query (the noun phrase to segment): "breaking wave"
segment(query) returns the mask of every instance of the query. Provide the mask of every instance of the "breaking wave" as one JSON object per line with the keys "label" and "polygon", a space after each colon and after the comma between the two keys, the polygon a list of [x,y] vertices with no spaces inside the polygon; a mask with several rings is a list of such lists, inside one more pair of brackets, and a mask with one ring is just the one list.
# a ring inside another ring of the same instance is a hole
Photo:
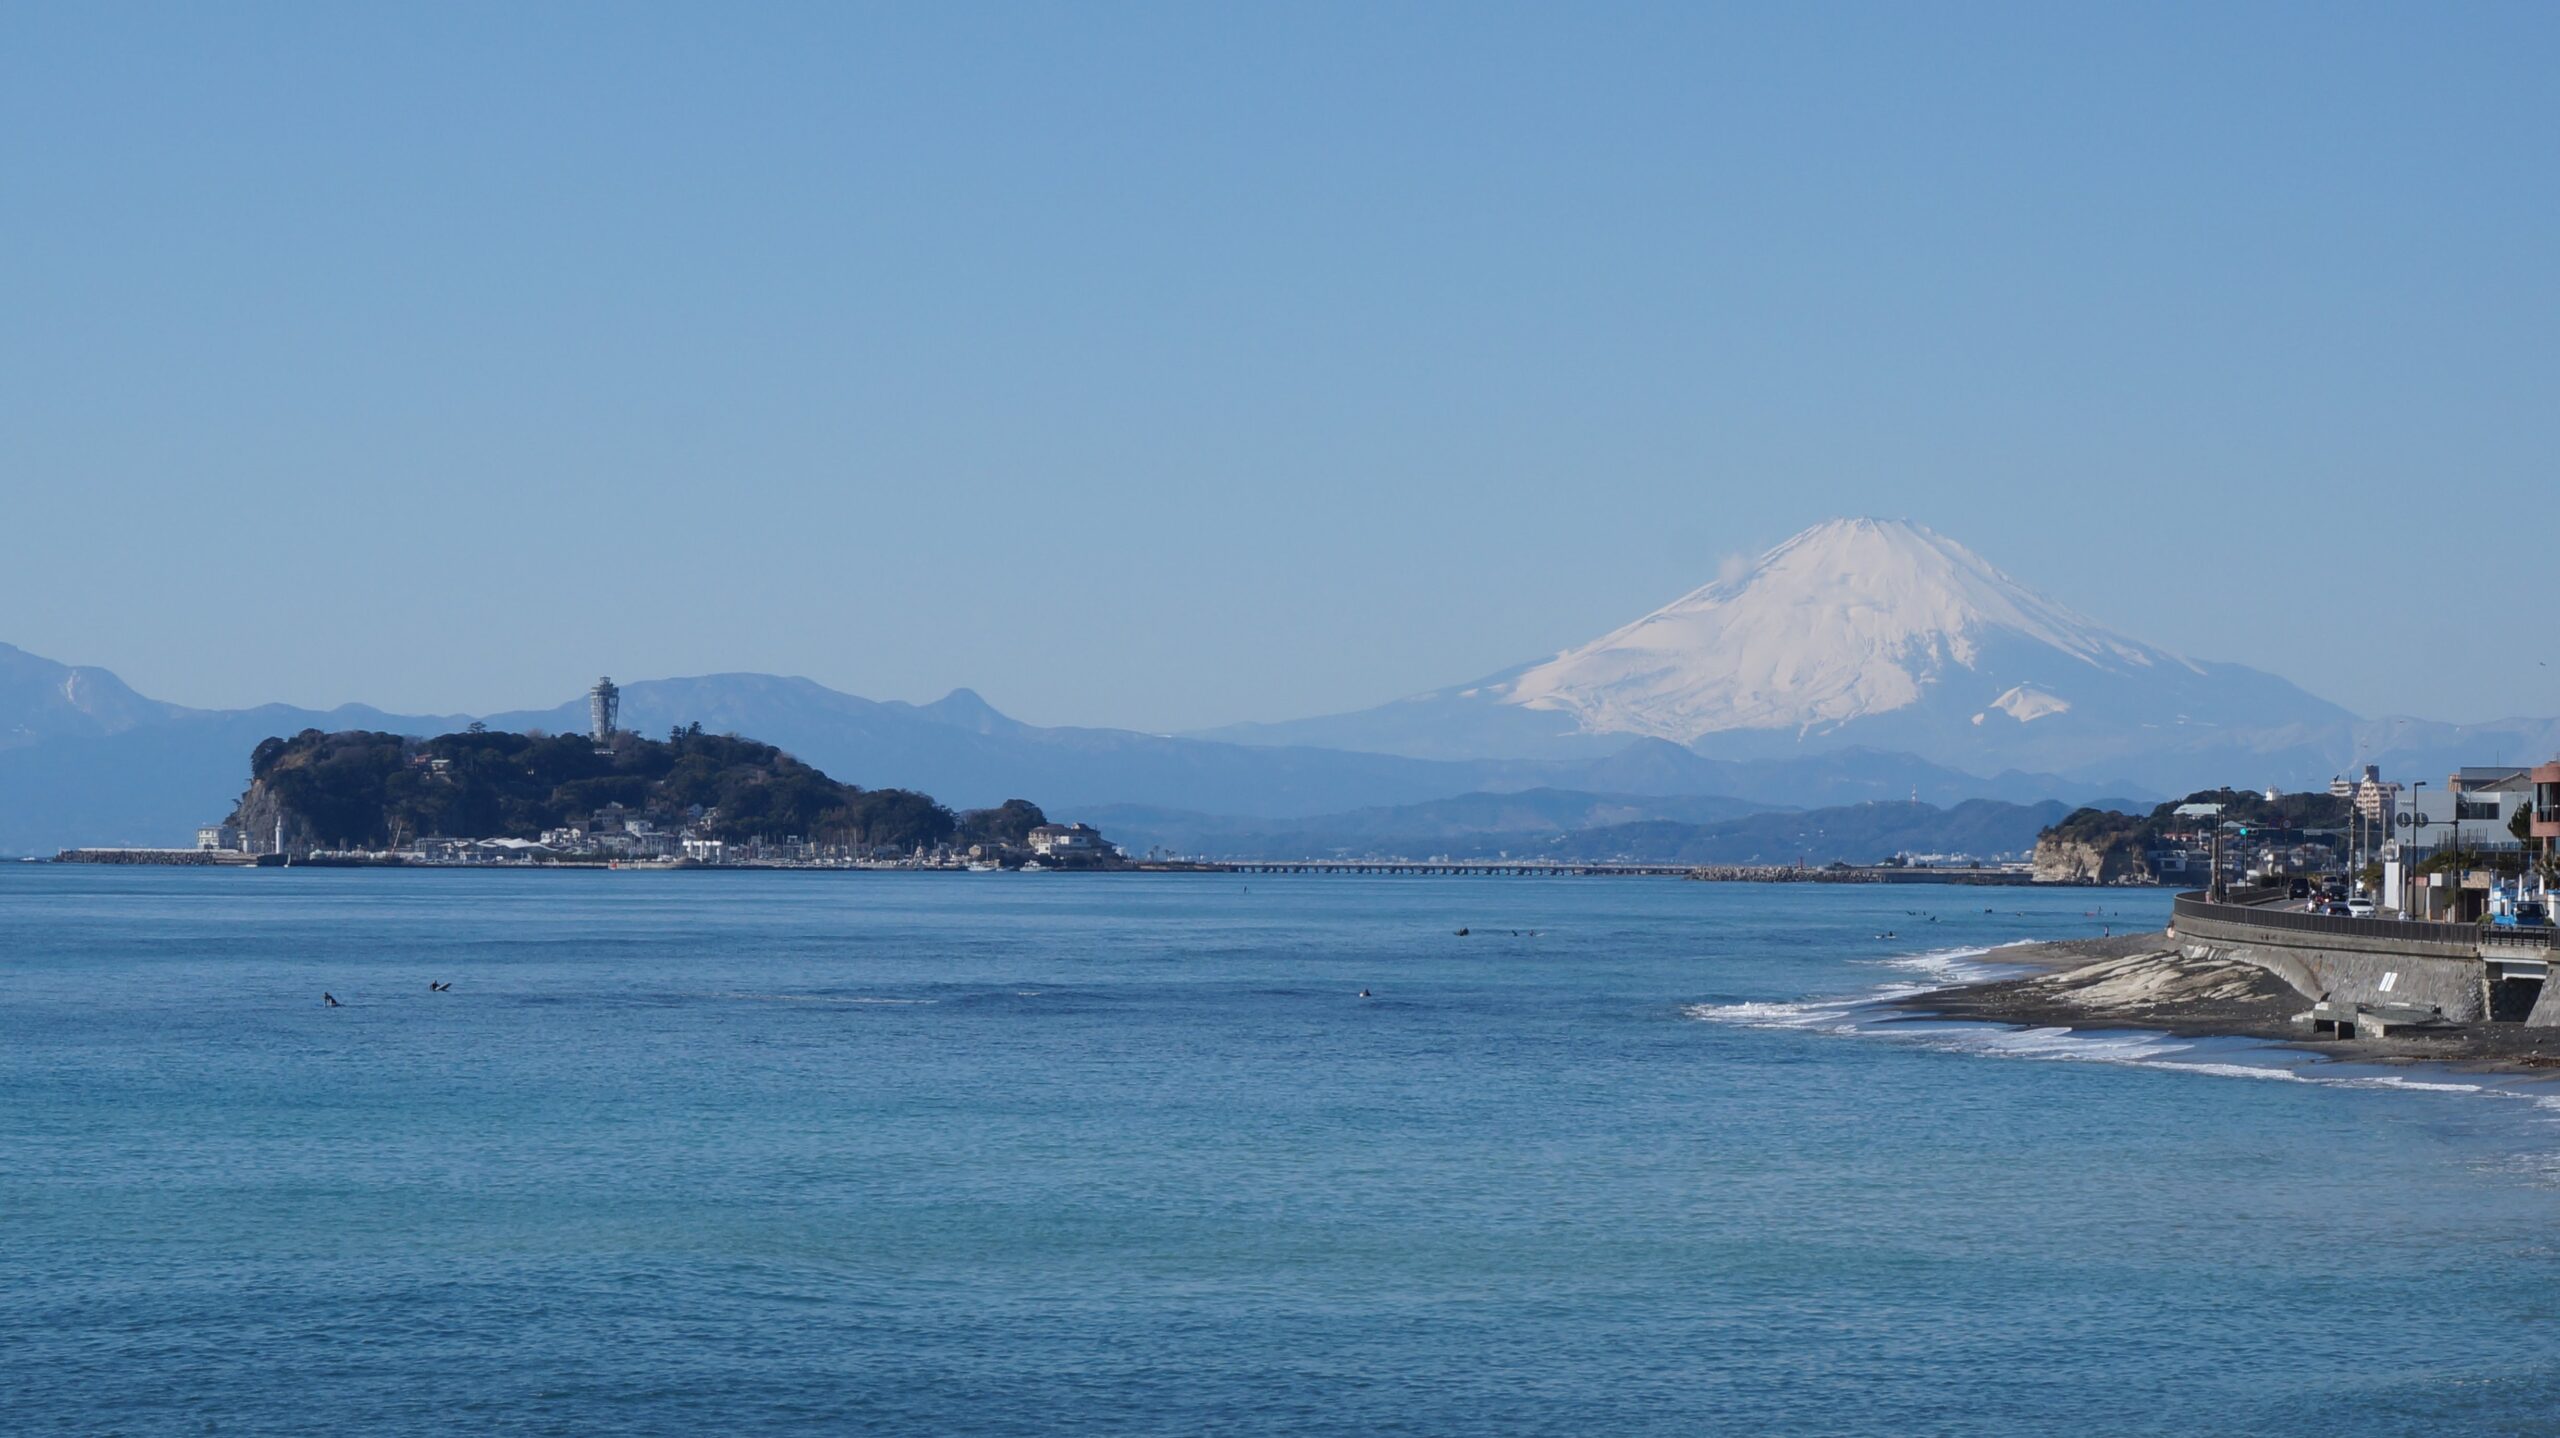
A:
{"label": "breaking wave", "polygon": [[2021,966],[1983,961],[1997,949],[1985,947],[1962,947],[1930,951],[1871,962],[1880,967],[1921,975],[1921,982],[1891,981],[1861,994],[1791,1002],[1760,1001],[1688,1005],[1683,1012],[1696,1019],[1755,1027],[1856,1030],[1864,1019],[1885,1015],[1864,1013],[1886,1003],[1950,987],[2003,977],[2022,971]]}

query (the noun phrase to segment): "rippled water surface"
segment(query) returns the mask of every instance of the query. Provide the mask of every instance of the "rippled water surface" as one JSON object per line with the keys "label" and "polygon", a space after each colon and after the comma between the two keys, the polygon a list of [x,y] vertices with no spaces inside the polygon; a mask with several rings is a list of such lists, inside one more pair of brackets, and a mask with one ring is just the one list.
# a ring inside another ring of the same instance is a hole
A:
{"label": "rippled water surface", "polygon": [[1854,1000],[1970,972],[1992,944],[2159,923],[2165,896],[1958,889],[1724,886],[1648,880],[125,871],[17,865],[0,874],[0,1428],[11,1432],[1758,1433],[2552,1433],[2560,1415],[2560,1114],[2531,1086],[2341,1068],[2244,1045],[1896,1022]]}

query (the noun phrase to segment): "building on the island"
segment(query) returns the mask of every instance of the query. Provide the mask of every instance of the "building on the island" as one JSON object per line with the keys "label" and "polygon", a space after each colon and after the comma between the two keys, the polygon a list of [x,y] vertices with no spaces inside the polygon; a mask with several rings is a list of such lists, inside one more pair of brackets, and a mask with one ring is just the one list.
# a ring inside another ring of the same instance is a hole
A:
{"label": "building on the island", "polygon": [[2173,876],[2183,877],[2191,871],[2191,856],[2195,867],[2200,870],[2204,861],[2203,855],[2191,855],[2191,851],[2184,847],[2162,847],[2146,851],[2145,860],[2154,875],[2166,878]]}
{"label": "building on the island", "polygon": [[1112,852],[1111,847],[1096,829],[1081,823],[1067,825],[1045,824],[1034,827],[1028,835],[1030,845],[1035,854],[1044,857],[1096,856]]}
{"label": "building on the island", "polygon": [[199,851],[230,851],[240,847],[242,835],[238,828],[228,823],[199,827],[196,836],[197,842],[196,846]]}
{"label": "building on the island", "polygon": [[2179,805],[2172,813],[2175,818],[2189,820],[2218,821],[2223,814],[2224,806],[2218,803],[2192,802]]}
{"label": "building on the island", "polygon": [[558,857],[568,850],[554,844],[510,837],[480,839],[435,837],[417,840],[409,850],[423,862],[441,864],[472,864],[510,862],[528,862],[538,859]]}
{"label": "building on the island", "polygon": [[698,862],[716,864],[725,862],[727,858],[727,845],[722,839],[687,835],[682,839],[681,846],[684,857]]}
{"label": "building on the island", "polygon": [[593,742],[600,747],[609,747],[618,722],[619,704],[619,688],[607,677],[600,677],[590,692],[590,731]]}

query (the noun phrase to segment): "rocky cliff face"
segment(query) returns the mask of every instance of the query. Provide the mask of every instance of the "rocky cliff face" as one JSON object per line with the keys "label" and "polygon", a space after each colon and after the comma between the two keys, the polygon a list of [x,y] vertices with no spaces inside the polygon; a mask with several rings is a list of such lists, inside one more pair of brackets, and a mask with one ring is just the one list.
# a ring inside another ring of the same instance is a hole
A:
{"label": "rocky cliff face", "polygon": [[2066,884],[2149,883],[2155,879],[2140,847],[2121,838],[2094,840],[2068,838],[2048,833],[2038,840],[2031,863],[2034,882]]}
{"label": "rocky cliff face", "polygon": [[308,822],[285,805],[263,778],[253,781],[226,822],[240,829],[249,839],[249,848],[254,852],[269,852],[273,847],[281,818],[285,852],[302,852],[318,846],[319,841]]}

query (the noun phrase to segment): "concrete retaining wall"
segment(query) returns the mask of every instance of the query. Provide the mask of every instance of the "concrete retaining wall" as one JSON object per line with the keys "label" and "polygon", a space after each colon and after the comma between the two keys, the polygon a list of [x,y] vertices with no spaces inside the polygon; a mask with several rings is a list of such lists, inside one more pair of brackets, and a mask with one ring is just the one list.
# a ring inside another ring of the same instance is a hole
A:
{"label": "concrete retaining wall", "polygon": [[2542,986],[2542,990],[2525,1022],[2528,1027],[2560,1027],[2560,983],[2546,981]]}
{"label": "concrete retaining wall", "polygon": [[2189,956],[2210,956],[2251,963],[2277,975],[2308,998],[2348,1003],[2409,1004],[2440,1009],[2448,1020],[2466,1023],[2485,1021],[2488,1013],[2487,971],[2473,944],[2368,938],[2359,935],[2300,932],[2196,913],[2182,906],[2175,922],[2177,939]]}

